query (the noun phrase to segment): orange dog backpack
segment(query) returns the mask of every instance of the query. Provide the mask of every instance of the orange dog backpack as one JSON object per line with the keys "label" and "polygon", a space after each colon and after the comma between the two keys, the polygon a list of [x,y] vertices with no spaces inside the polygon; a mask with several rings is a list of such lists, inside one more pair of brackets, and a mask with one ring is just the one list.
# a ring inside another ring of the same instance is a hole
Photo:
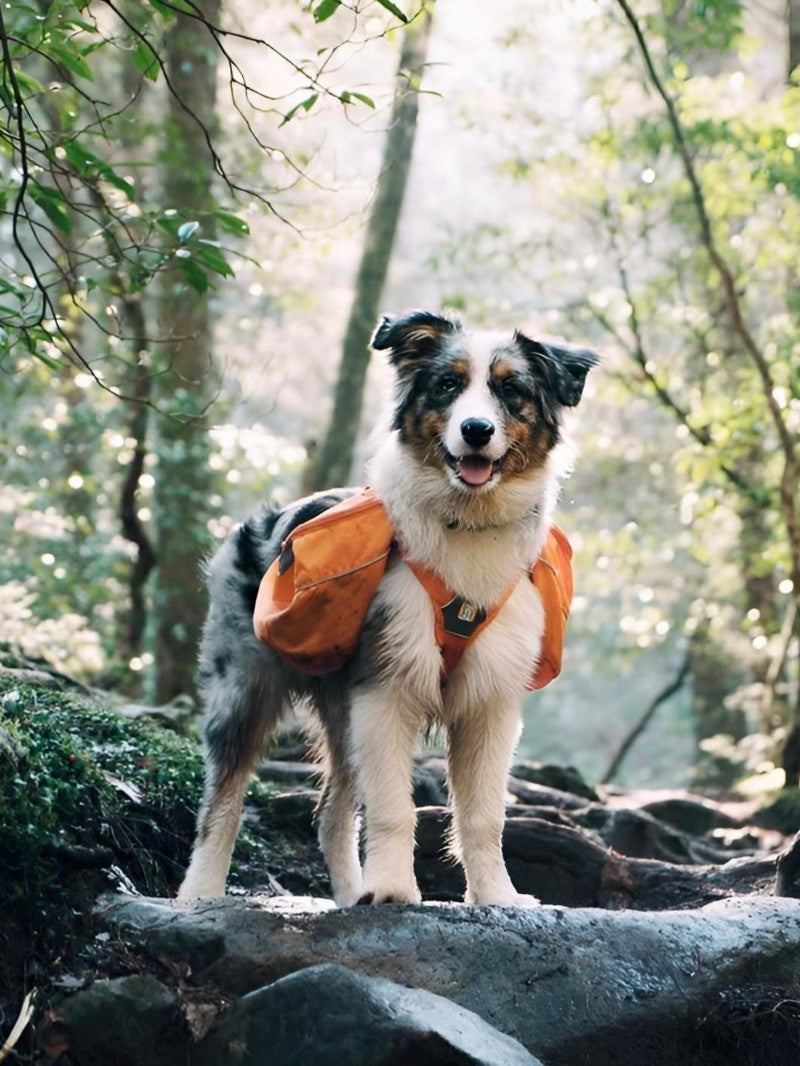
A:
{"label": "orange dog backpack", "polygon": [[[383,505],[370,489],[365,489],[298,527],[284,540],[281,553],[263,577],[255,606],[253,621],[256,636],[302,673],[323,674],[341,667],[354,652],[372,599],[386,568],[394,540],[394,527]],[[560,673],[564,635],[573,593],[570,545],[564,533],[553,525],[530,576],[542,599],[546,621],[539,664],[527,687],[541,689]],[[416,562],[407,563],[428,593],[434,610],[436,637],[442,653],[444,678],[454,670],[466,648],[493,619],[513,590],[514,585],[486,611],[459,598],[431,571]]]}

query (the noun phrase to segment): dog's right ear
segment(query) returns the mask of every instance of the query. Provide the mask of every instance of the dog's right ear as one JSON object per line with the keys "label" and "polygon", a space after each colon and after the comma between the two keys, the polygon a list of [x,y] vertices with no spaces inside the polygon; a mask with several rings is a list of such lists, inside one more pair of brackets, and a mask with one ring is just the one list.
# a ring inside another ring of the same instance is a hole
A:
{"label": "dog's right ear", "polygon": [[454,335],[461,330],[461,324],[457,321],[435,313],[416,310],[401,316],[384,315],[378,326],[371,341],[372,348],[378,350],[389,349],[392,364],[399,367],[429,353],[433,345],[442,338]]}

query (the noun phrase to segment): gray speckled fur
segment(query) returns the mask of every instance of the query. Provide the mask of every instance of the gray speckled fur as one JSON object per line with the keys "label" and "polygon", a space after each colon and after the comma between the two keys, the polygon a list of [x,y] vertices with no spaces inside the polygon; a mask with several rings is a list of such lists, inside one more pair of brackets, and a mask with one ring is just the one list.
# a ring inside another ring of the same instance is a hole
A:
{"label": "gray speckled fur", "polygon": [[[294,671],[280,656],[258,640],[253,631],[252,610],[260,579],[280,552],[282,542],[294,528],[359,490],[342,488],[304,499],[279,512],[264,507],[234,529],[212,560],[208,569],[210,608],[201,643],[199,678],[205,710],[204,733],[206,752],[206,795],[199,819],[199,834],[203,837],[211,804],[226,780],[246,765],[249,771],[259,754],[265,735],[275,729],[285,708],[301,698],[310,700],[323,726],[321,745],[329,773],[343,772],[351,666],[332,674],[316,677]],[[371,675],[372,659],[367,650],[359,650],[353,661],[360,681]],[[363,633],[362,646],[374,633],[374,621]]]}
{"label": "gray speckled fur", "polygon": [[352,694],[373,678],[378,668],[373,648],[389,618],[377,603],[369,612],[354,655],[340,670],[316,677],[296,671],[278,654],[258,640],[253,629],[253,610],[262,577],[279,554],[286,537],[297,527],[359,491],[345,488],[318,493],[278,510],[264,506],[233,530],[211,561],[207,572],[210,606],[202,638],[198,677],[204,706],[205,786],[191,863],[178,896],[182,900],[222,894],[249,776],[260,754],[265,736],[276,728],[284,711],[302,700],[314,710],[311,722],[325,782],[316,814],[320,844],[330,871],[335,892],[358,861],[356,817],[358,802],[356,779],[349,752],[349,729]]}

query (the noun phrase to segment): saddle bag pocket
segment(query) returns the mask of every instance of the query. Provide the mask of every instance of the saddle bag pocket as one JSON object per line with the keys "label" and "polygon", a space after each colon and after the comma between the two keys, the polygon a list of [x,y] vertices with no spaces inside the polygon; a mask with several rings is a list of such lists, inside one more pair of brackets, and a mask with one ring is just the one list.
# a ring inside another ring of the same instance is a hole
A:
{"label": "saddle bag pocket", "polygon": [[368,611],[386,567],[394,535],[393,527],[381,503],[370,490],[366,489],[294,529],[283,543],[282,551],[262,579],[254,610],[253,623],[256,636],[283,657],[286,662],[303,673],[324,674],[340,668],[354,653]]}

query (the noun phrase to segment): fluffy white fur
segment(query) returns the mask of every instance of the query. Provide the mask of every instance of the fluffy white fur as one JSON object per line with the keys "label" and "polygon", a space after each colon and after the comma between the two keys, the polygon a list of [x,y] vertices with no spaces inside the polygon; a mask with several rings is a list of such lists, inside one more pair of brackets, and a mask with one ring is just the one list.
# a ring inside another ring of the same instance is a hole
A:
{"label": "fluffy white fur", "polygon": [[[337,904],[420,901],[413,866],[415,814],[411,791],[412,761],[419,731],[435,720],[445,729],[453,819],[450,849],[465,868],[467,903],[531,906],[538,901],[516,892],[505,868],[501,847],[507,775],[519,733],[521,700],[538,663],[544,620],[541,598],[528,576],[545,542],[569,454],[562,445],[506,480],[501,463],[510,446],[509,415],[490,380],[492,363],[500,351],[505,363],[530,368],[530,359],[550,359],[540,377],[549,411],[578,403],[586,371],[597,359],[591,352],[550,349],[519,335],[463,334],[458,326],[426,313],[413,313],[396,350],[401,375],[407,345],[425,342],[440,327],[447,343],[458,344],[457,359],[469,362],[469,380],[451,404],[440,439],[454,461],[477,451],[464,440],[464,419],[488,419],[495,429],[479,453],[496,465],[487,484],[466,485],[453,463],[419,461],[398,430],[385,433],[369,468],[369,481],[393,520],[401,551],[393,554],[372,606],[371,618],[389,620],[376,627],[371,652],[372,667],[343,698],[340,689],[310,689],[325,727],[326,791],[319,818],[319,834]],[[252,532],[242,542],[223,546],[211,570],[212,605],[201,660],[210,676],[220,650],[233,647],[234,667],[206,681],[208,781],[194,854],[178,898],[185,899],[222,894],[239,820],[246,779],[266,730],[276,725],[284,698],[303,696],[302,686],[273,653],[246,636],[240,600],[233,597],[247,554],[259,553]],[[431,601],[405,560],[423,563],[466,601],[488,609],[514,587],[498,614],[469,647],[444,685]],[[289,511],[273,517],[261,557],[268,563],[277,554]],[[386,318],[376,334],[375,347],[393,347],[393,321]],[[364,856],[362,869],[356,811],[363,808]]]}
{"label": "fluffy white fur", "polygon": [[[362,890],[377,902],[388,900],[415,902],[420,897],[413,875],[414,810],[409,790],[416,738],[422,726],[433,716],[444,725],[447,739],[449,780],[454,810],[452,850],[466,869],[468,903],[531,905],[537,900],[516,893],[506,872],[501,850],[506,780],[520,728],[520,702],[537,663],[544,621],[540,596],[527,576],[544,543],[557,496],[558,472],[563,457],[553,453],[547,467],[501,488],[502,506],[494,505],[493,524],[482,527],[487,509],[475,508],[474,525],[463,522],[456,530],[447,527],[472,499],[455,483],[443,489],[441,472],[421,468],[392,434],[383,444],[370,467],[370,482],[389,511],[407,556],[438,572],[454,591],[473,604],[490,607],[515,580],[516,588],[495,619],[471,645],[443,691],[440,684],[441,656],[435,641],[433,611],[428,595],[401,558],[388,571],[378,592],[378,603],[392,606],[393,624],[383,637],[382,660],[389,670],[382,681],[355,698],[351,725],[354,760],[365,808],[366,852]],[[466,417],[461,406],[453,417]]]}

